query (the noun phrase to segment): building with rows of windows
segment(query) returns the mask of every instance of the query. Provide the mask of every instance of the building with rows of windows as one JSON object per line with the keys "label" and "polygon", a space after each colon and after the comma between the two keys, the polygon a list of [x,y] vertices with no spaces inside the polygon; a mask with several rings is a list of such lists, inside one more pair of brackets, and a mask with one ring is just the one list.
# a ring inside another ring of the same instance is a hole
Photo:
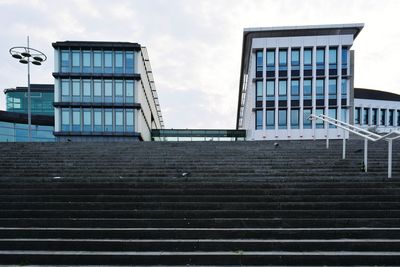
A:
{"label": "building with rows of windows", "polygon": [[389,132],[395,130],[400,130],[400,95],[392,93],[377,90],[354,88],[354,125],[378,132]]}
{"label": "building with rows of windows", "polygon": [[55,54],[55,71],[53,75],[55,79],[55,93],[54,97],[55,117],[55,130],[54,135],[61,141],[65,140],[78,141],[114,141],[151,140],[151,129],[163,129],[163,122],[151,68],[146,48],[136,43],[122,42],[92,42],[66,41],[53,43]]}
{"label": "building with rows of windows", "polygon": [[353,62],[354,52],[350,50],[354,40],[363,28],[363,24],[347,24],[343,25],[328,25],[262,28],[249,28],[244,30],[237,121],[236,129],[245,129],[247,133],[247,140],[279,140],[302,139],[322,139],[328,133],[331,138],[343,138],[343,131],[327,125],[321,121],[313,121],[308,119],[311,114],[324,114],[337,119],[348,122],[352,120],[354,99],[353,91]]}

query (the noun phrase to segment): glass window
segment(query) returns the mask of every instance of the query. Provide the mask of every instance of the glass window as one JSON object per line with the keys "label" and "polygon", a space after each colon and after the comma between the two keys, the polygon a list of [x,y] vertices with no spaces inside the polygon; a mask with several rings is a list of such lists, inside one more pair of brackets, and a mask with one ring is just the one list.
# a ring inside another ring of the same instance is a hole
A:
{"label": "glass window", "polygon": [[336,69],[337,67],[337,48],[329,48],[329,63],[330,69]]}
{"label": "glass window", "polygon": [[61,119],[62,123],[61,128],[62,131],[70,131],[70,113],[68,108],[63,108],[61,114]]}
{"label": "glass window", "polygon": [[287,127],[287,110],[285,109],[280,109],[278,113],[278,123],[279,129],[286,129]]}
{"label": "glass window", "polygon": [[275,94],[275,81],[273,80],[267,80],[266,83],[266,92],[267,100],[270,101],[274,100]]}
{"label": "glass window", "polygon": [[397,113],[397,126],[400,126],[400,110],[398,110]]}
{"label": "glass window", "polygon": [[[316,124],[316,128],[324,128],[324,121],[319,119],[317,119],[315,123]],[[324,110],[323,108],[320,108],[316,109],[316,116],[324,115]]]}
{"label": "glass window", "polygon": [[71,101],[70,94],[70,84],[69,80],[63,80],[65,79],[61,80],[61,87],[62,97],[61,101],[66,102],[67,102]]}
{"label": "glass window", "polygon": [[257,51],[256,56],[256,67],[257,75],[255,76],[259,77],[262,77],[263,65],[263,52],[261,51]]}
{"label": "glass window", "polygon": [[102,102],[102,81],[100,80],[94,80],[93,83],[94,91],[93,89],[94,93],[94,102],[98,102],[96,103]]}
{"label": "glass window", "polygon": [[83,51],[83,72],[91,72],[91,51]]}
{"label": "glass window", "polygon": [[102,65],[103,67],[102,60],[102,52],[100,51],[94,51],[93,54],[94,59],[93,61],[94,69],[93,69],[95,73],[101,73],[102,71]]}
{"label": "glass window", "polygon": [[115,102],[118,103],[123,103],[123,81],[121,80],[115,80]]}
{"label": "glass window", "polygon": [[125,102],[128,103],[134,103],[134,82],[129,80],[128,79],[125,83],[126,88],[124,89],[126,90],[125,97]]}
{"label": "glass window", "polygon": [[346,122],[348,122],[347,117],[347,110],[346,108],[342,108],[341,111],[341,121],[348,123]]}
{"label": "glass window", "polygon": [[118,132],[123,132],[124,130],[124,126],[123,121],[124,123],[123,116],[123,111],[122,109],[119,109],[115,110],[115,124],[116,128],[115,131]]}
{"label": "glass window", "polygon": [[68,50],[61,50],[61,72],[70,72],[70,60],[69,55],[70,55]]}
{"label": "glass window", "polygon": [[389,126],[394,126],[394,110],[389,110]]}
{"label": "glass window", "polygon": [[266,110],[266,128],[269,129],[274,129],[275,127],[275,110]]}
{"label": "glass window", "polygon": [[256,84],[256,101],[262,101],[263,99],[263,82],[261,81],[257,81]]}
{"label": "glass window", "polygon": [[123,53],[120,51],[116,51],[115,54],[115,67],[114,72],[117,73],[123,73]]}
{"label": "glass window", "polygon": [[323,79],[317,79],[316,82],[316,99],[324,99],[324,93],[325,95],[324,91],[325,93],[324,86],[325,86],[324,83],[325,80]]}
{"label": "glass window", "polygon": [[81,124],[80,109],[73,109],[72,114],[72,131],[80,131],[81,129]]}
{"label": "glass window", "polygon": [[378,117],[378,110],[377,108],[373,108],[372,111],[372,125],[377,125]]}
{"label": "glass window", "polygon": [[80,51],[72,51],[72,72],[80,72]]}
{"label": "glass window", "polygon": [[91,96],[92,95],[91,88],[91,80],[83,80],[83,101],[86,102],[90,102],[92,101]]}
{"label": "glass window", "polygon": [[126,131],[129,132],[134,132],[134,110],[132,109],[127,109],[125,113],[127,115],[125,116],[126,122]]}
{"label": "glass window", "polygon": [[99,109],[95,109],[94,112],[94,131],[99,132],[103,131],[102,120],[102,111]]}
{"label": "glass window", "polygon": [[279,52],[279,69],[282,70],[287,70],[287,50],[285,49],[280,49]]}
{"label": "glass window", "polygon": [[335,79],[329,79],[329,99],[337,99],[337,80]]}
{"label": "glass window", "polygon": [[307,48],[309,49],[304,49],[304,70],[311,70],[312,68],[312,49]]}
{"label": "glass window", "polygon": [[261,110],[257,110],[256,113],[256,130],[261,130],[262,128],[263,115],[263,111]]}
{"label": "glass window", "polygon": [[323,48],[318,48],[316,51],[316,61],[317,69],[324,69],[325,65],[325,49]]}
{"label": "glass window", "polygon": [[107,73],[111,73],[113,72],[113,68],[112,68],[113,66],[112,61],[113,63],[112,55],[112,51],[105,51],[104,54],[104,72]]}
{"label": "glass window", "polygon": [[312,109],[304,109],[303,112],[303,128],[306,129],[311,129],[312,127],[312,121],[310,120],[309,119],[310,116],[312,111],[310,110]]}
{"label": "glass window", "polygon": [[365,125],[369,125],[369,108],[364,108],[363,113],[363,124]]}
{"label": "glass window", "polygon": [[299,80],[291,80],[291,99],[294,100],[299,100],[299,94],[300,96],[299,89]]}
{"label": "glass window", "polygon": [[72,80],[72,98],[74,102],[77,101],[75,102],[79,102],[81,101],[80,94],[81,96],[80,80]]}
{"label": "glass window", "polygon": [[361,118],[361,109],[360,107],[356,107],[355,109],[354,116],[354,123],[356,124],[360,124],[361,120],[360,122]]}
{"label": "glass window", "polygon": [[311,100],[312,98],[312,80],[310,79],[305,79],[304,81],[303,88],[304,100]]}
{"label": "glass window", "polygon": [[381,115],[380,125],[385,126],[386,124],[386,111],[385,109],[381,109],[380,111]]}
{"label": "glass window", "polygon": [[346,78],[342,78],[342,82],[341,89],[342,99],[347,99],[347,80]]}
{"label": "glass window", "polygon": [[291,128],[294,129],[298,129],[299,127],[299,109],[292,109],[291,112]]}
{"label": "glass window", "polygon": [[92,121],[91,110],[89,109],[84,109],[83,112],[83,131],[88,132],[92,131]]}
{"label": "glass window", "polygon": [[342,69],[347,69],[348,59],[348,48],[346,47],[342,47]]}
{"label": "glass window", "polygon": [[291,63],[292,67],[295,66],[299,66],[300,64],[300,50],[298,49],[292,49],[291,52]]}
{"label": "glass window", "polygon": [[107,103],[111,103],[112,101],[112,80],[105,80],[104,83],[104,101]]}
{"label": "glass window", "polygon": [[279,80],[279,100],[286,100],[287,94],[287,81],[285,80]]}
{"label": "glass window", "polygon": [[105,131],[108,132],[114,131],[113,130],[113,113],[111,109],[106,109],[104,112],[104,118],[105,124],[104,122],[105,127]]}
{"label": "glass window", "polygon": [[132,74],[134,71],[134,52],[130,51],[126,51],[125,54],[125,64],[126,70],[125,68],[126,73],[128,73]]}
{"label": "glass window", "polygon": [[267,59],[267,71],[275,71],[275,50],[267,50],[266,61]]}
{"label": "glass window", "polygon": [[[335,108],[329,108],[328,111],[328,115],[330,118],[337,119],[337,109]],[[331,128],[336,128],[336,126],[331,124],[328,126]]]}

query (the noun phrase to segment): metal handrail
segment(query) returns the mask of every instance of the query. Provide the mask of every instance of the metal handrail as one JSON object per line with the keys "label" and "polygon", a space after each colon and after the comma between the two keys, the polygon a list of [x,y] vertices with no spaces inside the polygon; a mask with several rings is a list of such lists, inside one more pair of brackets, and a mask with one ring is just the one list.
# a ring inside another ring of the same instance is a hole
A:
{"label": "metal handrail", "polygon": [[[346,131],[357,135],[364,138],[364,171],[367,172],[368,170],[368,140],[375,142],[383,140],[388,142],[388,178],[392,178],[392,148],[393,140],[400,139],[400,131],[393,131],[389,133],[384,135],[380,135],[359,127],[350,124],[330,117],[322,114],[318,115],[311,114],[308,118],[310,120],[321,120],[329,124],[333,125]],[[343,149],[342,158],[345,159],[346,153],[346,137],[347,136],[343,135]],[[328,132],[329,130],[329,126],[327,127],[326,142],[326,147],[329,148],[329,136]]]}

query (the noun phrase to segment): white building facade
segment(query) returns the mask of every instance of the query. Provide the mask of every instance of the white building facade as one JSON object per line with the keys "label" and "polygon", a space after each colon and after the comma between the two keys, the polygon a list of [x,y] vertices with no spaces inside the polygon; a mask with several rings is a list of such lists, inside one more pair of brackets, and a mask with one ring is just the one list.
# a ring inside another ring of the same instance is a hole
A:
{"label": "white building facade", "polygon": [[67,41],[53,43],[55,54],[55,71],[53,75],[55,79],[54,85],[55,129],[54,134],[59,141],[132,141],[136,140],[151,141],[151,129],[163,129],[163,121],[150,63],[146,48],[136,43],[122,42],[96,42]]}
{"label": "white building facade", "polygon": [[387,133],[396,130],[400,130],[400,95],[392,93],[376,90],[355,88],[354,109],[354,125],[381,133]]}
{"label": "white building facade", "polygon": [[324,114],[337,119],[348,122],[353,120],[354,82],[354,72],[353,63],[354,53],[351,48],[355,39],[362,29],[364,24],[347,24],[343,25],[330,25],[308,26],[261,28],[250,28],[244,30],[242,59],[237,119],[237,129],[246,129],[247,140],[279,140],[324,139],[328,134],[330,139],[343,138],[343,130],[327,125],[320,121],[312,121],[308,119],[311,114]]}

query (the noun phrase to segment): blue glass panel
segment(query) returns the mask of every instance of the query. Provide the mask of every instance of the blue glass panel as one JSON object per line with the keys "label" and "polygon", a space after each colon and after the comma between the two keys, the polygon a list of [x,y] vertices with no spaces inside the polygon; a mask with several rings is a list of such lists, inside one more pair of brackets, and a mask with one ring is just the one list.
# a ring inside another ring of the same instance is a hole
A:
{"label": "blue glass panel", "polygon": [[286,109],[282,110],[284,109],[280,110],[279,109],[278,116],[278,123],[279,129],[286,129],[287,127],[287,111]]}
{"label": "blue glass panel", "polygon": [[83,69],[82,69],[84,73],[88,73],[92,72],[91,64],[92,66],[91,59],[91,51],[83,51],[82,61]]}
{"label": "blue glass panel", "polygon": [[113,71],[113,55],[112,51],[105,51],[104,54],[104,72],[107,73],[112,73]]}
{"label": "blue glass panel", "polygon": [[134,73],[134,52],[130,51],[126,51],[125,54],[125,72],[130,74]]}
{"label": "blue glass panel", "polygon": [[123,73],[124,68],[123,67],[123,53],[120,51],[116,51],[115,54],[115,65],[114,72],[117,73]]}
{"label": "blue glass panel", "polygon": [[266,110],[266,128],[269,129],[274,129],[275,127],[275,110]]}
{"label": "blue glass panel", "polygon": [[94,51],[93,54],[94,60],[93,58],[93,63],[94,69],[92,70],[96,73],[101,73],[102,71],[102,65],[103,67],[102,58],[102,52],[100,51]]}
{"label": "blue glass panel", "polygon": [[294,129],[298,129],[299,127],[299,110],[297,109],[292,109],[291,112],[291,128]]}
{"label": "blue glass panel", "polygon": [[336,69],[337,67],[337,48],[330,48],[329,51],[329,63],[330,69]]}
{"label": "blue glass panel", "polygon": [[298,80],[291,80],[291,99],[294,100],[299,100],[299,93],[300,95],[299,91],[300,85],[299,87],[300,81]]}
{"label": "blue glass panel", "polygon": [[291,54],[291,63],[292,67],[295,66],[299,66],[300,64],[300,50],[298,49],[292,49]]}
{"label": "blue glass panel", "polygon": [[324,99],[324,91],[325,93],[324,86],[324,79],[317,79],[316,82],[316,99]]}
{"label": "blue glass panel", "polygon": [[306,129],[311,129],[312,127],[312,122],[309,118],[312,112],[311,109],[304,109],[303,112],[303,128]]}
{"label": "blue glass panel", "polygon": [[61,72],[70,72],[70,54],[68,50],[61,50]]}
{"label": "blue glass panel", "polygon": [[310,100],[312,97],[312,80],[310,79],[305,79],[303,83],[303,91],[304,99],[306,100]]}
{"label": "blue glass panel", "polygon": [[[324,128],[324,121],[319,119],[317,120],[316,121],[316,128]],[[316,114],[317,116],[322,115],[324,115],[324,109],[316,109]]]}
{"label": "blue glass panel", "polygon": [[72,51],[72,72],[80,72],[81,70],[81,64],[80,55],[81,55],[80,51]]}
{"label": "blue glass panel", "polygon": [[256,113],[256,130],[261,130],[262,128],[263,112],[262,110],[257,110]]}
{"label": "blue glass panel", "polygon": [[329,79],[329,99],[336,99],[337,97],[337,80],[335,79]]}

